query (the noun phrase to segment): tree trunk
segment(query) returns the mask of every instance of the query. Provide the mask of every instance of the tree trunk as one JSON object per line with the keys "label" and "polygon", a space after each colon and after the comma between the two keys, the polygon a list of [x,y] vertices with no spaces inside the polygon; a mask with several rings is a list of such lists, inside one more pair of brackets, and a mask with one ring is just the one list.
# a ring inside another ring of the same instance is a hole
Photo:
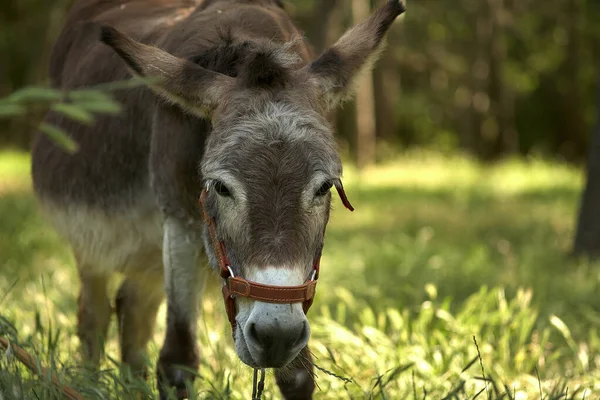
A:
{"label": "tree trunk", "polygon": [[[350,153],[354,145],[355,132],[354,119],[354,114],[352,104],[345,107],[337,107],[329,112],[328,117],[336,134],[340,148],[343,152]],[[342,35],[346,28],[344,23],[347,9],[345,0],[344,3],[338,0],[333,4],[340,6],[329,8],[328,13],[327,23],[323,32],[324,36],[320,42],[323,50],[334,44]],[[318,12],[323,12],[323,3],[317,8]]]}
{"label": "tree trunk", "polygon": [[475,34],[473,45],[474,50],[473,61],[469,72],[470,74],[469,78],[470,94],[469,123],[464,125],[467,129],[461,132],[460,139],[460,144],[463,149],[473,155],[480,158],[485,158],[485,142],[483,132],[485,117],[489,112],[489,97],[488,93],[490,68],[488,55],[490,42],[491,23],[489,20],[487,2],[478,2],[478,7],[474,16]]}
{"label": "tree trunk", "polygon": [[377,140],[381,139],[389,144],[397,141],[398,123],[398,119],[396,115],[396,110],[400,97],[401,92],[400,75],[396,64],[390,51],[384,54],[378,62],[378,66],[374,71],[375,108],[376,116],[376,130]]}
{"label": "tree trunk", "polygon": [[507,56],[505,40],[505,28],[508,11],[505,4],[505,0],[488,0],[490,16],[490,21],[492,21],[490,39],[490,71],[489,94],[491,102],[490,118],[495,119],[495,124],[497,131],[494,149],[490,152],[493,158],[505,154],[516,154],[519,150],[519,140],[517,131],[514,124],[514,98],[509,87],[504,80],[503,71]]}
{"label": "tree trunk", "polygon": [[[357,83],[356,100],[356,126],[357,130],[356,151],[356,160],[358,168],[361,169],[375,163],[376,151],[376,133],[375,110],[375,102],[373,76],[372,72],[367,72],[362,75]],[[361,22],[368,18],[370,11],[369,1],[363,0],[352,0],[352,13],[354,24]]]}
{"label": "tree trunk", "polygon": [[593,258],[597,258],[600,254],[600,71],[598,71],[597,78],[597,107],[596,124],[592,133],[587,166],[587,180],[585,188],[582,195],[579,214],[576,234],[573,247],[573,255],[578,256],[584,255]]}
{"label": "tree trunk", "polygon": [[339,21],[331,21],[336,19],[330,17],[339,0],[319,0],[315,8],[314,18],[311,22],[315,27],[316,34],[312,42],[317,52],[320,53],[329,45],[334,42],[328,42],[329,37],[328,33],[330,30],[330,24],[335,23],[339,23]]}
{"label": "tree trunk", "polygon": [[582,12],[583,14],[581,0],[568,0],[565,16],[565,27],[568,37],[566,49],[566,56],[558,72],[560,77],[558,90],[561,107],[562,124],[559,130],[559,152],[570,160],[575,160],[580,156],[585,153],[587,132],[583,110],[580,73],[581,69],[581,60]]}

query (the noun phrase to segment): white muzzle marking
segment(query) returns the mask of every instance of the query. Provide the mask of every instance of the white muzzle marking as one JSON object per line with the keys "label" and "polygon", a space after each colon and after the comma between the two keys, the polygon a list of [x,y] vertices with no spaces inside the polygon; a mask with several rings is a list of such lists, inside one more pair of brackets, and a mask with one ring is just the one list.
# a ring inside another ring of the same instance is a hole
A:
{"label": "white muzzle marking", "polygon": [[[236,342],[236,350],[240,359],[250,365],[264,367],[281,367],[292,361],[307,344],[310,334],[310,330],[308,322],[302,308],[302,303],[284,304],[277,304],[258,301],[242,298],[238,298]],[[289,268],[267,267],[250,269],[248,280],[263,284],[277,286],[291,286],[300,285],[306,281],[306,267]]]}

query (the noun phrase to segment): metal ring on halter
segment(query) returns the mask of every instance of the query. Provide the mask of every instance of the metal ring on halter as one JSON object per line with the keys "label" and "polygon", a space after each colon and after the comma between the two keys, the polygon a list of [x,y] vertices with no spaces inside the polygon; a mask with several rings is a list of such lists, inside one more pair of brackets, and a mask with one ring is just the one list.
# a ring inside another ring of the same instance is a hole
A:
{"label": "metal ring on halter", "polygon": [[316,269],[313,269],[312,274],[310,280],[313,281],[315,279],[316,273],[317,272]]}
{"label": "metal ring on halter", "polygon": [[[229,273],[231,278],[234,278],[235,276],[232,269],[230,265],[226,265],[226,267]],[[228,283],[228,278],[224,278],[223,281],[224,287],[227,287]],[[232,300],[233,299],[236,297],[234,294],[230,294],[229,296]]]}

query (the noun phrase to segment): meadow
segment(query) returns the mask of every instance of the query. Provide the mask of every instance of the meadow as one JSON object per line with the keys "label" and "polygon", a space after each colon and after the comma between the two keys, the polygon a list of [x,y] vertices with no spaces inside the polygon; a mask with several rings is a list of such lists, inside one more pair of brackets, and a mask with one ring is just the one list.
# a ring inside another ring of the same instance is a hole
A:
{"label": "meadow", "polygon": [[[584,175],[578,168],[538,159],[508,160],[485,167],[465,157],[414,151],[361,173],[348,166],[343,183],[356,210],[350,214],[336,197],[327,234],[317,297],[309,315],[312,328],[311,349],[316,360],[317,399],[600,399],[600,265],[568,257]],[[25,347],[64,382],[91,399],[129,398],[137,390],[156,397],[154,378],[147,382],[126,382],[119,376],[116,325],[112,321],[106,359],[100,371],[92,375],[77,368],[76,308],[78,281],[71,253],[38,211],[30,187],[28,154],[0,152],[0,334]],[[202,360],[193,393],[193,398],[250,399],[253,372],[236,358],[218,287],[208,291],[203,303],[199,331]],[[8,351],[0,354],[0,399],[59,399],[47,376],[32,377]],[[150,350],[150,363],[154,363],[164,332],[165,308],[163,304]],[[264,399],[279,399],[272,374],[268,372]],[[114,292],[119,278],[110,287]],[[210,281],[218,286],[216,275]]]}

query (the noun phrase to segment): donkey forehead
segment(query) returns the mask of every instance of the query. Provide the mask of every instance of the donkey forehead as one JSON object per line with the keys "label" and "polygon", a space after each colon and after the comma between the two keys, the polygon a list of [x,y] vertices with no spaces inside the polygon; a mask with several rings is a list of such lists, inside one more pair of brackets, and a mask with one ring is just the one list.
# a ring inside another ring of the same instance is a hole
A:
{"label": "donkey forehead", "polygon": [[310,110],[303,110],[287,104],[270,103],[259,110],[242,114],[228,121],[218,121],[215,125],[213,134],[209,139],[202,167],[203,176],[216,178],[221,175],[234,175],[243,180],[261,179],[292,177],[305,183],[320,174],[331,178],[339,177],[342,167],[333,136],[323,119],[316,113]]}

